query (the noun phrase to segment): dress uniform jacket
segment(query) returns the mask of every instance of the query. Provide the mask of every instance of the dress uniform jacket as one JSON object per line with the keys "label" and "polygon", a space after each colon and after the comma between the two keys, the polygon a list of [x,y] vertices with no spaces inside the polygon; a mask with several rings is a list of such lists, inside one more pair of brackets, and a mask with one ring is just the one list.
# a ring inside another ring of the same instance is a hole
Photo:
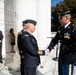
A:
{"label": "dress uniform jacket", "polygon": [[22,47],[22,37],[21,39],[22,31],[24,30],[22,30],[18,33],[17,40],[17,45],[19,50],[20,58],[21,63],[20,66],[21,75],[25,75],[24,72],[24,53]]}
{"label": "dress uniform jacket", "polygon": [[40,51],[38,54],[39,49],[38,48],[37,42],[34,36],[27,32],[28,31],[23,31],[22,34],[22,43],[24,54],[24,61],[25,67],[37,67],[38,66],[40,62],[40,58],[39,55],[44,55],[46,53],[44,51]]}
{"label": "dress uniform jacket", "polygon": [[58,30],[56,35],[55,36],[52,40],[49,46],[47,47],[51,50],[58,42],[59,39],[61,44],[60,47],[59,60],[60,61],[66,64],[72,64],[76,62],[76,28],[74,28],[74,26],[70,23],[65,30],[63,26],[60,26]]}

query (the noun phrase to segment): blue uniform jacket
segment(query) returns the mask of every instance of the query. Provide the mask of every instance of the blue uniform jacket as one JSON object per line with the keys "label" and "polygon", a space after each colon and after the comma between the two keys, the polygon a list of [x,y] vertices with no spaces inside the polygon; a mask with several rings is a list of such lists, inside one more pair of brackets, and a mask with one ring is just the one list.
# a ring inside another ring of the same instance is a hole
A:
{"label": "blue uniform jacket", "polygon": [[[22,44],[24,55],[24,60],[25,62],[24,63],[26,67],[34,67],[38,66],[40,62],[40,58],[38,52],[39,49],[38,48],[37,42],[34,36],[27,32],[28,31],[23,31],[22,34]],[[44,53],[46,52],[42,51],[42,55],[46,54]]]}

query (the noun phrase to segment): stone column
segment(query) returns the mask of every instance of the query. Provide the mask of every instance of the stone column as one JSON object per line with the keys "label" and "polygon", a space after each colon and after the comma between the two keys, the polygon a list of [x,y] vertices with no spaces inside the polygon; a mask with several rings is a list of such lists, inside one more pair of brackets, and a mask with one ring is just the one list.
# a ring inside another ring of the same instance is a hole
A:
{"label": "stone column", "polygon": [[15,8],[16,12],[16,26],[15,24],[16,28],[16,33],[18,33],[22,28],[22,21],[28,19],[33,19],[37,21],[37,9],[36,0],[14,0],[16,1],[15,4],[16,2],[15,6],[16,4],[16,10]]}
{"label": "stone column", "polygon": [[[50,37],[51,37],[51,0],[38,0],[37,3],[37,19],[38,23],[37,28],[37,39],[40,51],[41,50],[42,50],[46,49],[49,44],[50,41],[51,40],[47,38]],[[51,67],[53,63],[51,60],[52,60],[52,59],[45,55],[46,56],[40,56],[41,58],[41,63],[38,67],[37,71],[37,75],[53,75],[53,67]]]}
{"label": "stone column", "polygon": [[47,45],[47,37],[50,37],[50,32],[51,26],[50,22],[51,14],[50,8],[51,10],[50,6],[51,8],[50,4],[50,0],[38,0],[37,3],[37,20],[38,18],[37,22],[38,20],[37,31],[37,36],[38,44],[40,49],[45,49]]}
{"label": "stone column", "polygon": [[11,72],[9,72],[7,67],[4,65],[5,61],[4,59],[6,56],[6,52],[5,39],[5,20],[4,16],[5,18],[5,13],[4,8],[5,10],[4,3],[5,3],[4,0],[0,0],[0,30],[2,31],[4,38],[3,36],[2,47],[2,51],[3,63],[0,63],[0,75],[13,75],[9,73]]}

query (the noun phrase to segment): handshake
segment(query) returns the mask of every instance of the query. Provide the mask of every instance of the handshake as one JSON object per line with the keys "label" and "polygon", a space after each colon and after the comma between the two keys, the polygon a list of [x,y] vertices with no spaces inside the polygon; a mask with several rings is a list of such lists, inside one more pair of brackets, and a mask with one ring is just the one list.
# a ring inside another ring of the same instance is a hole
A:
{"label": "handshake", "polygon": [[49,55],[50,51],[49,49],[45,49],[45,55]]}
{"label": "handshake", "polygon": [[39,50],[38,53],[40,55],[49,55],[50,51],[49,49],[44,49],[46,50]]}

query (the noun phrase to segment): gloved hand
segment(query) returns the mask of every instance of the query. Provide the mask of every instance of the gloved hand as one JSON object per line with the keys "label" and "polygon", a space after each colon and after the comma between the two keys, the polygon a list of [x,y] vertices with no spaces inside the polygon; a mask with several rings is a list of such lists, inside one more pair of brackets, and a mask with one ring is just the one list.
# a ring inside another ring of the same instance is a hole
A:
{"label": "gloved hand", "polygon": [[50,52],[49,49],[45,49],[45,55],[49,55]]}

